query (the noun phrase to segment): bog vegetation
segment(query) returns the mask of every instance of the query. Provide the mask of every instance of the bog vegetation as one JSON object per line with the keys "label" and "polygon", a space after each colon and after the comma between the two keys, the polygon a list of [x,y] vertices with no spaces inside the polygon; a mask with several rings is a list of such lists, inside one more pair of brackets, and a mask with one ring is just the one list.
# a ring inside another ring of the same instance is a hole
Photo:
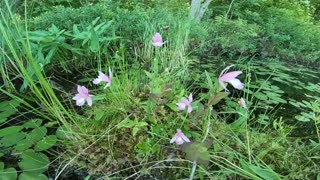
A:
{"label": "bog vegetation", "polygon": [[320,0],[214,0],[210,1],[188,0],[131,1],[121,0],[18,0],[14,1],[4,0],[0,2],[0,100],[0,179],[100,179],[314,179],[320,179],[320,80]]}

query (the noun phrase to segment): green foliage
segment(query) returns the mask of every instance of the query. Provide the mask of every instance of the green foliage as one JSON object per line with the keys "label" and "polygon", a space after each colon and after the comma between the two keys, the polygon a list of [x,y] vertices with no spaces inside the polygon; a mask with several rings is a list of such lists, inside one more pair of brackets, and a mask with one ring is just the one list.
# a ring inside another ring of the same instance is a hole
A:
{"label": "green foliage", "polygon": [[132,135],[135,136],[141,127],[147,126],[149,124],[145,122],[139,122],[136,118],[133,122],[133,120],[126,119],[124,120],[119,124],[118,124],[117,128],[119,129],[124,128],[132,128]]}
{"label": "green foliage", "polygon": [[2,123],[6,121],[8,117],[9,117],[17,112],[17,109],[16,109],[19,105],[19,101],[13,100],[9,101],[4,101],[0,103],[0,123]]}
{"label": "green foliage", "polygon": [[[34,178],[47,179],[45,175],[41,173],[48,169],[49,161],[48,157],[44,154],[38,152],[47,150],[56,144],[57,138],[55,135],[47,135],[47,128],[42,125],[42,119],[32,119],[20,125],[3,126],[5,127],[0,128],[0,142],[1,152],[9,152],[17,155],[23,160],[17,164],[22,169],[22,173],[19,175],[19,179],[27,179],[30,177]],[[0,111],[7,110],[11,104],[13,111],[14,112],[3,114],[7,116],[2,116],[1,122],[9,123],[10,122],[6,119],[18,110],[15,109],[20,105],[14,100],[2,102],[0,106]],[[16,179],[17,173],[14,168],[3,169],[4,163],[0,161],[0,172],[5,178],[12,179]],[[9,165],[15,162],[8,162]]]}
{"label": "green foliage", "polygon": [[185,145],[184,144],[183,150],[186,154],[186,158],[192,161],[196,161],[198,164],[207,165],[208,165],[210,158],[210,154],[208,150],[208,149],[205,144],[201,143],[189,143]]}
{"label": "green foliage", "polygon": [[61,6],[54,7],[52,11],[47,11],[35,17],[29,21],[29,25],[31,29],[40,29],[45,30],[53,24],[60,29],[64,29],[68,31],[71,31],[74,25],[83,25],[83,27],[90,25],[92,21],[98,17],[100,17],[102,22],[111,20],[114,16],[114,14],[111,10],[112,8],[105,4],[96,4],[94,5],[90,5],[77,8],[68,8]]}
{"label": "green foliage", "polygon": [[31,176],[33,178],[47,179],[45,175],[44,174],[40,174],[42,173],[48,169],[49,161],[48,157],[42,153],[35,153],[35,152],[31,150],[26,150],[28,151],[24,151],[21,155],[22,160],[18,164],[20,168],[24,171],[19,177],[20,178],[26,178]]}
{"label": "green foliage", "polygon": [[3,180],[13,180],[17,178],[17,173],[15,169],[13,168],[8,168],[4,169],[4,163],[2,162],[0,162],[0,173]]}
{"label": "green foliage", "polygon": [[[224,20],[224,24],[218,23],[215,28],[222,30],[218,31],[217,37],[221,36],[222,38],[219,42],[222,46],[228,48],[232,45],[235,49],[230,50],[241,52],[245,54],[252,54],[259,55],[263,57],[277,57],[283,60],[301,62],[315,62],[319,60],[319,43],[314,43],[320,41],[318,34],[319,34],[319,26],[317,22],[312,22],[312,16],[316,5],[311,3],[308,1],[277,1],[267,0],[263,1],[251,0],[247,0],[243,1],[235,1],[231,4],[226,1],[213,1],[211,4],[211,16],[215,18]],[[225,13],[230,10],[228,15]],[[248,27],[246,30],[246,23]]]}
{"label": "green foliage", "polygon": [[77,8],[85,6],[89,6],[98,1],[96,0],[38,0],[31,0],[24,2],[20,2],[21,4],[18,10],[20,10],[18,12],[22,14],[24,13],[24,8],[26,8],[29,15],[33,17],[42,13],[53,10],[57,6],[75,8]]}
{"label": "green foliage", "polygon": [[247,53],[251,54],[257,51],[258,45],[257,38],[258,40],[258,35],[261,31],[259,25],[249,23],[245,20],[240,19],[234,20],[230,20],[220,16],[215,18],[213,25],[213,32],[214,46],[221,46],[223,53],[231,52],[236,53]]}

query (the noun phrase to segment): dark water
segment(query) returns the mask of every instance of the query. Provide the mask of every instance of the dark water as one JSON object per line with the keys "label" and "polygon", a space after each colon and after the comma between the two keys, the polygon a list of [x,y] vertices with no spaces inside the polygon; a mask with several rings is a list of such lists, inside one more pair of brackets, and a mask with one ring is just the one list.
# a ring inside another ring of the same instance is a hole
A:
{"label": "dark water", "polygon": [[[299,65],[275,60],[259,59],[245,59],[236,61],[224,60],[219,57],[204,57],[199,60],[198,65],[191,69],[197,73],[202,73],[205,71],[211,72],[218,76],[221,70],[232,63],[238,65],[233,70],[242,69],[246,75],[245,67],[250,67],[250,74],[255,76],[259,80],[268,80],[271,84],[277,87],[284,92],[280,97],[288,101],[285,103],[280,103],[274,107],[277,109],[270,112],[271,117],[279,119],[281,117],[284,122],[295,127],[290,135],[296,137],[316,137],[316,128],[313,121],[305,122],[298,121],[295,117],[302,112],[307,112],[312,110],[306,109],[298,108],[289,103],[289,101],[303,102],[304,101],[310,102],[313,99],[307,96],[320,97],[320,83],[319,79],[320,75],[320,67],[307,67],[304,65]],[[245,75],[240,75],[240,79],[243,81]],[[256,83],[252,77],[251,83]],[[253,112],[257,115],[261,112]]]}

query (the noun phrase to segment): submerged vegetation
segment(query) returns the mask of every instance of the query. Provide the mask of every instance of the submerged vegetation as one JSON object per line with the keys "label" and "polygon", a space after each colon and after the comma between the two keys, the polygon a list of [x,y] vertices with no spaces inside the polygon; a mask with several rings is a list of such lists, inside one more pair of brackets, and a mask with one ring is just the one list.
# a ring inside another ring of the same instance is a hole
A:
{"label": "submerged vegetation", "polygon": [[183,179],[320,179],[320,80],[320,47],[319,0],[258,1],[254,0],[229,1],[165,0],[155,1],[91,0],[59,1],[49,0],[11,1],[5,0],[0,2],[0,64],[1,71],[0,88],[0,178],[13,179]]}

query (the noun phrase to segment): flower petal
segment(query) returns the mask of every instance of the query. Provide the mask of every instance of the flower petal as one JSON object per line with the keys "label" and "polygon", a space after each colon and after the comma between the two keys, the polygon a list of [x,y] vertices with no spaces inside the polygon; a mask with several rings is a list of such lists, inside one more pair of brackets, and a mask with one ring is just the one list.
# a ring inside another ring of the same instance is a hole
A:
{"label": "flower petal", "polygon": [[94,79],[93,83],[95,84],[99,84],[101,81],[101,79],[99,78],[95,78],[97,79]]}
{"label": "flower petal", "polygon": [[191,92],[188,99],[188,100],[190,104],[193,100],[193,97]]}
{"label": "flower petal", "polygon": [[83,98],[80,94],[77,94],[71,99],[76,100]]}
{"label": "flower petal", "polygon": [[111,85],[111,82],[110,82],[106,84],[104,88],[105,89]]}
{"label": "flower petal", "polygon": [[228,66],[224,69],[222,70],[219,76],[220,77],[227,71],[232,67],[236,65],[233,64],[229,66]]}
{"label": "flower petal", "polygon": [[188,108],[187,112],[190,113],[192,112],[192,107],[190,103],[188,106]]}
{"label": "flower petal", "polygon": [[110,80],[108,76],[101,72],[99,72],[99,74],[98,78],[102,80],[100,81],[109,82],[110,82]]}
{"label": "flower petal", "polygon": [[82,90],[81,95],[86,96],[88,96],[89,92],[89,91],[85,86],[81,86],[81,90],[82,88],[81,92]]}
{"label": "flower petal", "polygon": [[184,140],[180,137],[178,137],[175,142],[179,145],[183,144],[184,142]]}
{"label": "flower petal", "polygon": [[76,100],[76,105],[79,106],[83,106],[85,102],[85,98],[81,98]]}
{"label": "flower petal", "polygon": [[239,79],[234,79],[228,82],[233,85],[233,87],[240,90],[244,88],[244,84],[242,83],[241,82]]}
{"label": "flower petal", "polygon": [[77,85],[77,89],[78,93],[82,94],[82,87],[79,85]]}
{"label": "flower petal", "polygon": [[177,105],[179,110],[184,110],[186,108],[186,104],[184,103],[176,103],[176,105]]}
{"label": "flower petal", "polygon": [[223,75],[220,77],[218,78],[222,81],[223,81],[227,82],[236,78],[236,77],[242,73],[242,71],[234,71],[227,73]]}
{"label": "flower petal", "polygon": [[153,46],[162,46],[164,44],[161,36],[160,33],[156,33],[153,38],[153,43],[152,41]]}
{"label": "flower petal", "polygon": [[172,143],[176,141],[178,137],[175,135],[170,141],[170,143]]}
{"label": "flower petal", "polygon": [[87,104],[90,106],[92,106],[92,99],[90,95],[88,98],[87,96]]}
{"label": "flower petal", "polygon": [[186,142],[190,142],[189,138],[187,137],[182,133],[180,137]]}
{"label": "flower petal", "polygon": [[109,69],[109,77],[111,83],[112,76],[113,76],[110,66]]}
{"label": "flower petal", "polygon": [[244,99],[242,98],[240,98],[238,102],[240,105],[241,106],[246,109],[247,109],[246,103]]}
{"label": "flower petal", "polygon": [[229,91],[226,87],[224,82],[220,80],[219,81],[220,86],[224,88],[226,92],[230,92]]}

